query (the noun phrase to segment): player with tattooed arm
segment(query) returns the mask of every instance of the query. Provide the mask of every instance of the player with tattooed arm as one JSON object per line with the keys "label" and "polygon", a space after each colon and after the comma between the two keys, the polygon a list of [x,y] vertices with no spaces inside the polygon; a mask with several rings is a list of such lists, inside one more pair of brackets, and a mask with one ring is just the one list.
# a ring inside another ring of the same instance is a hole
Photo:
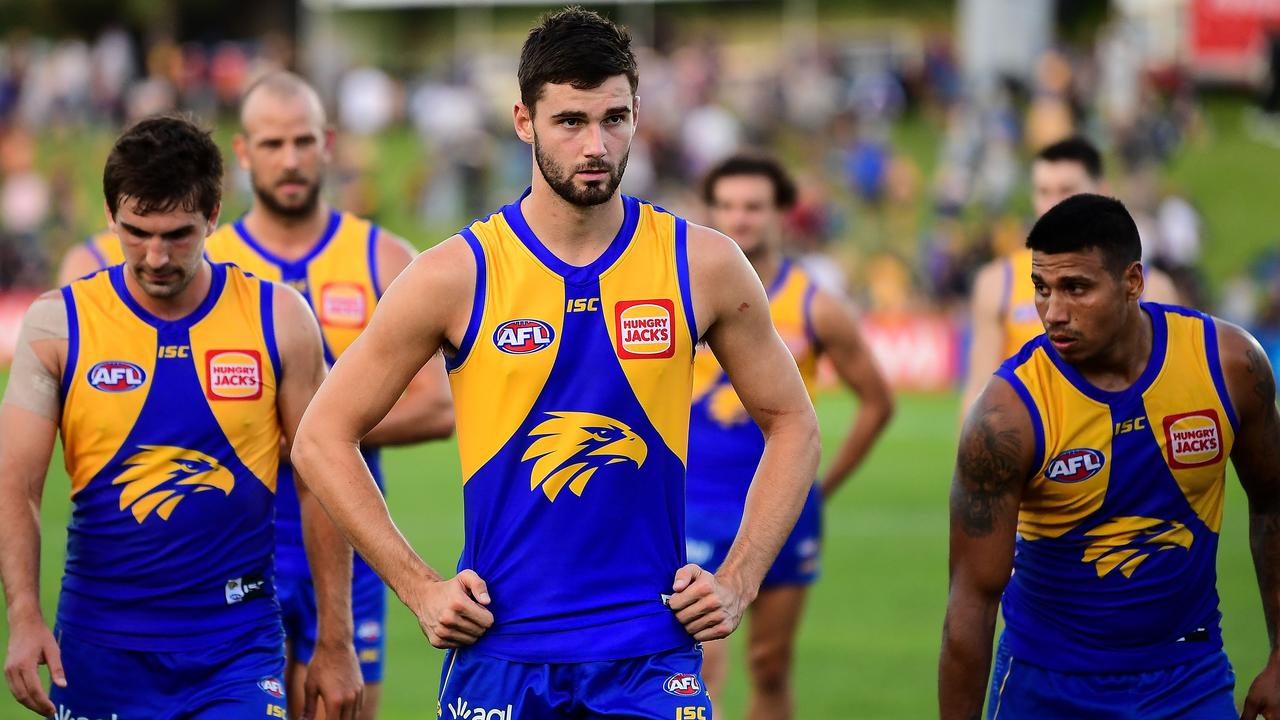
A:
{"label": "player with tattooed arm", "polygon": [[[979,718],[990,673],[986,715],[993,718],[1280,718],[1280,666],[1275,635],[1280,599],[1280,433],[1272,370],[1256,339],[1237,327],[1185,308],[1140,301],[1144,286],[1137,226],[1123,205],[1113,199],[1086,194],[1067,199],[1043,215],[1028,236],[1035,304],[1046,331],[1001,365],[971,410],[963,428],[951,496],[950,590],[938,673],[941,718]],[[1241,713],[1233,703],[1234,674],[1222,648],[1215,568],[1228,458],[1248,497],[1252,548],[1271,650],[1267,664],[1252,682]],[[992,642],[998,608],[1007,622],[992,666]]]}

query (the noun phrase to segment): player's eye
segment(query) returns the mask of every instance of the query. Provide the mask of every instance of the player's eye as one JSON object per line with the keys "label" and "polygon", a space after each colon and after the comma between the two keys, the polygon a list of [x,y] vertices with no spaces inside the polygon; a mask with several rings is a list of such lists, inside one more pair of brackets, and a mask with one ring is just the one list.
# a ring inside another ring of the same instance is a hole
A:
{"label": "player's eye", "polygon": [[623,123],[624,116],[620,114],[610,116],[605,119],[605,123],[611,125],[618,125]]}
{"label": "player's eye", "polygon": [[576,118],[566,118],[561,121],[561,125],[565,127],[573,128],[578,127],[581,123],[580,119]]}

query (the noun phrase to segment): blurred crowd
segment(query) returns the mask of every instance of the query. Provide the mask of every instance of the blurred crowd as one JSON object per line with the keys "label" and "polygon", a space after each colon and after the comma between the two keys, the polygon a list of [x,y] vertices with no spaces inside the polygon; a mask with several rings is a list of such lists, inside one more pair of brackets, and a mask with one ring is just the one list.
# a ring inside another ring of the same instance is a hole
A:
{"label": "blurred crowd", "polygon": [[[740,148],[765,148],[780,155],[797,176],[801,200],[790,217],[793,248],[827,284],[851,291],[866,308],[885,312],[935,310],[960,314],[976,267],[1021,243],[1028,227],[1027,158],[1046,144],[1077,133],[1092,139],[1107,153],[1107,190],[1121,198],[1138,217],[1147,261],[1171,273],[1188,303],[1221,312],[1252,327],[1280,329],[1280,255],[1259,260],[1249,273],[1225,282],[1219,305],[1211,305],[1198,269],[1207,239],[1197,202],[1167,181],[1166,164],[1204,130],[1192,82],[1176,69],[1150,73],[1133,54],[1122,24],[1107,25],[1087,47],[1059,46],[1043,53],[1032,72],[977,85],[966,80],[949,32],[888,24],[836,43],[810,38],[748,38],[660,31],[641,52],[640,120],[623,189],[697,219],[697,180],[711,164]],[[103,155],[117,128],[141,116],[178,108],[229,128],[240,91],[259,71],[296,65],[290,41],[279,36],[208,44],[160,40],[144,45],[120,28],[109,28],[93,39],[0,36],[0,287],[47,287],[55,257],[100,217],[100,199],[90,193],[102,158],[82,156],[84,145],[69,139],[97,131]],[[478,50],[408,72],[393,73],[374,64],[350,63],[323,91],[341,136],[331,193],[345,209],[382,219],[395,208],[418,225],[394,229],[419,240],[449,231],[516,196],[528,181],[530,156],[509,128],[518,42]],[[387,162],[403,145],[385,148],[388,137],[407,138],[416,155]],[[406,168],[392,183],[378,178],[393,166]],[[232,175],[229,189],[244,194],[248,184]]]}

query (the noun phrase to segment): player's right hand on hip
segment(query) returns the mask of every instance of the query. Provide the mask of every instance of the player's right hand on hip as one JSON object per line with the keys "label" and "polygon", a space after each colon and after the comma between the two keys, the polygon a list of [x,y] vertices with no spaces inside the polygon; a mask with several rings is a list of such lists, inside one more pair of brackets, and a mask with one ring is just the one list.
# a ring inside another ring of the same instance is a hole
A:
{"label": "player's right hand on hip", "polygon": [[55,714],[56,710],[45,691],[38,669],[38,665],[47,664],[53,683],[60,687],[66,688],[66,680],[59,647],[52,633],[42,618],[35,618],[30,620],[12,622],[5,666],[5,677],[13,696],[23,705],[34,712],[47,717]]}
{"label": "player's right hand on hip", "polygon": [[485,607],[491,602],[485,582],[473,571],[468,569],[462,571],[452,579],[432,582],[424,590],[415,611],[422,629],[433,647],[443,649],[461,647],[475,643],[494,622],[493,614]]}
{"label": "player's right hand on hip", "polygon": [[743,593],[723,581],[714,574],[694,564],[688,564],[677,571],[673,584],[673,593],[667,603],[685,629],[696,641],[703,642],[724,638],[736,629],[750,600]]}

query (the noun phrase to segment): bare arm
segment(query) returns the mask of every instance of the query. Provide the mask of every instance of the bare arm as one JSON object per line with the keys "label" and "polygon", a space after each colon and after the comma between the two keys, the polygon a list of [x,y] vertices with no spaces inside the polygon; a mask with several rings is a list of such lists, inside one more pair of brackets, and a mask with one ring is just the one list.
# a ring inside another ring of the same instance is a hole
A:
{"label": "bare arm", "polygon": [[[302,521],[304,543],[313,578],[317,612],[317,638],[315,651],[309,666],[306,687],[306,707],[312,708],[318,694],[326,704],[325,716],[337,718],[353,715],[360,702],[360,671],[353,644],[354,631],[351,602],[352,550],[307,485],[304,477],[299,476],[296,485]],[[326,375],[320,329],[304,299],[295,291],[283,285],[274,286],[274,323],[282,370],[277,392],[278,412],[286,446],[292,442],[303,413]]]}
{"label": "bare arm", "polygon": [[[404,394],[393,406],[387,415],[363,440],[365,445],[382,446],[402,445],[449,437],[454,431],[454,418],[452,402],[443,356],[437,353],[419,370],[410,382]],[[376,250],[377,276],[384,285],[390,284],[412,261],[416,253],[406,241],[380,229]]]}
{"label": "bare arm", "polygon": [[997,369],[1001,361],[1005,340],[1000,314],[1004,285],[1005,259],[998,259],[990,262],[981,269],[975,279],[971,296],[971,340],[969,349],[967,377],[962,397],[961,412],[966,413],[986,385],[993,372]]}
{"label": "bare arm", "polygon": [[420,369],[447,342],[456,347],[467,321],[475,287],[476,264],[463,238],[456,236],[419,256],[386,291],[368,327],[339,359],[302,418],[292,452],[292,461],[341,530],[370,565],[415,614],[432,643],[441,648],[473,643],[493,621],[484,606],[489,600],[482,581],[468,570],[447,583],[417,555],[392,521],[387,506],[359,452],[359,442],[382,420]]}
{"label": "bare arm", "polygon": [[40,511],[45,480],[57,432],[56,421],[61,408],[60,387],[61,367],[66,351],[66,318],[59,295],[54,291],[39,298],[25,317],[3,402],[0,406],[0,578],[3,582],[10,635],[5,667],[6,680],[15,698],[30,710],[48,716],[56,712],[45,692],[37,670],[38,664],[48,664],[55,684],[65,686],[59,651],[41,611],[39,595],[40,542]]}
{"label": "bare arm", "polygon": [[816,473],[820,449],[816,416],[794,361],[773,326],[766,294],[751,266],[733,241],[717,232],[690,224],[688,230],[689,261],[695,311],[708,343],[727,374],[747,410],[765,436],[765,449],[747,497],[742,524],[725,560],[713,578],[698,580],[701,570],[685,568],[677,575],[671,607],[697,641],[723,637],[735,629],[746,606],[754,599],[760,583],[794,525]]}
{"label": "bare arm", "polygon": [[1230,324],[1218,321],[1220,355],[1229,395],[1237,414],[1238,427],[1231,459],[1248,498],[1250,544],[1261,598],[1270,650],[1267,665],[1250,688],[1242,717],[1253,718],[1261,712],[1272,718],[1280,711],[1280,652],[1277,645],[1277,620],[1280,615],[1280,422],[1275,403],[1276,389],[1272,368],[1260,345],[1246,332]]}
{"label": "bare arm", "polygon": [[939,668],[939,707],[942,720],[967,720],[980,718],[990,669],[994,630],[1000,598],[1011,574],[1019,503],[1026,480],[1032,472],[1034,444],[1029,414],[1007,381],[994,377],[969,413],[961,434],[950,502],[950,584]]}
{"label": "bare arm", "polygon": [[814,297],[812,309],[814,330],[823,353],[829,357],[842,381],[853,390],[859,401],[855,420],[828,467],[821,482],[822,496],[828,499],[859,466],[893,414],[894,402],[888,384],[863,336],[853,310],[841,299],[820,290]]}
{"label": "bare arm", "polygon": [[57,275],[57,284],[61,286],[69,284],[75,280],[95,272],[103,267],[85,243],[78,243],[70,248],[64,256]]}

